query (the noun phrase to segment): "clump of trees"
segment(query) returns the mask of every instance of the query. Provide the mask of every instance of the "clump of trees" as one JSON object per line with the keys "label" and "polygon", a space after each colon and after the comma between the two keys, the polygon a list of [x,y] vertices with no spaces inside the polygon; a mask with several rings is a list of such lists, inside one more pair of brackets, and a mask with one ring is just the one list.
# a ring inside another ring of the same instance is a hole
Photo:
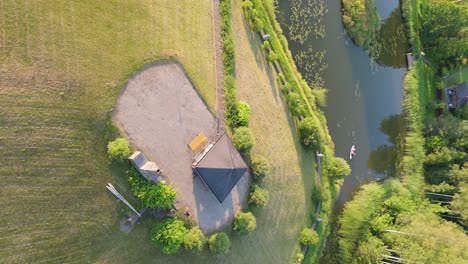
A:
{"label": "clump of trees", "polygon": [[109,142],[107,147],[108,149],[108,154],[111,160],[120,161],[127,159],[132,153],[132,151],[129,142],[124,138],[118,138],[113,141]]}
{"label": "clump of trees", "polygon": [[256,224],[256,219],[254,215],[250,212],[248,212],[244,213],[240,211],[236,213],[234,220],[234,227],[233,229],[236,234],[241,235],[245,235],[251,232],[256,229],[257,225]]}
{"label": "clump of trees", "polygon": [[464,58],[468,57],[468,50],[467,46],[468,40],[468,19],[468,8],[466,4],[458,3],[446,0],[432,0],[427,2],[423,9],[421,23],[419,31],[419,36],[422,43],[424,52],[439,66],[446,66],[452,64],[460,64]]}
{"label": "clump of trees", "polygon": [[255,143],[255,141],[254,137],[252,133],[248,127],[239,127],[234,130],[233,141],[234,146],[240,151],[244,153],[245,153],[249,152]]}
{"label": "clump of trees", "polygon": [[206,238],[198,226],[191,228],[186,234],[183,243],[185,249],[194,252],[198,252],[202,251],[204,246],[206,242]]}
{"label": "clump of trees", "polygon": [[377,8],[374,3],[374,0],[342,0],[343,12],[342,16],[342,20],[347,33],[353,41],[357,46],[366,46],[371,43],[380,27],[380,18],[377,11]]}
{"label": "clump of trees", "polygon": [[300,121],[298,127],[301,140],[302,144],[308,147],[316,149],[320,149],[321,141],[323,140],[324,136],[319,123],[312,117],[307,117]]}
{"label": "clump of trees", "polygon": [[231,245],[231,242],[229,237],[226,233],[222,232],[221,232],[213,234],[209,237],[208,242],[208,246],[211,252],[216,255],[223,255],[229,252],[229,249]]}
{"label": "clump of trees", "polygon": [[261,180],[268,176],[270,172],[271,167],[269,162],[268,161],[264,156],[260,155],[252,155],[251,162],[251,169],[253,176],[256,180]]}
{"label": "clump of trees", "polygon": [[238,118],[237,122],[239,126],[248,126],[250,119],[250,113],[251,109],[247,102],[241,101],[239,101],[238,104]]}
{"label": "clump of trees", "polygon": [[163,220],[162,222],[155,224],[151,232],[151,239],[155,245],[159,247],[164,253],[171,254],[176,253],[184,241],[186,235],[188,231],[183,222],[174,217],[170,217]]}
{"label": "clump of trees", "polygon": [[329,176],[339,178],[345,177],[351,173],[351,169],[348,163],[343,158],[337,157],[332,157],[329,161],[327,168]]}
{"label": "clump of trees", "polygon": [[175,200],[176,196],[176,191],[172,187],[167,185],[160,182],[154,185],[147,181],[135,168],[131,167],[129,171],[129,180],[131,187],[131,189],[135,196],[141,201],[143,206],[152,208],[156,207],[161,208],[170,208]]}
{"label": "clump of trees", "polygon": [[249,204],[254,205],[252,206],[264,207],[267,203],[269,199],[269,194],[267,190],[258,185],[254,185],[250,193],[249,200]]}
{"label": "clump of trees", "polygon": [[302,245],[309,246],[316,244],[319,240],[319,239],[318,235],[316,231],[308,228],[304,228],[301,232],[299,236],[299,241]]}

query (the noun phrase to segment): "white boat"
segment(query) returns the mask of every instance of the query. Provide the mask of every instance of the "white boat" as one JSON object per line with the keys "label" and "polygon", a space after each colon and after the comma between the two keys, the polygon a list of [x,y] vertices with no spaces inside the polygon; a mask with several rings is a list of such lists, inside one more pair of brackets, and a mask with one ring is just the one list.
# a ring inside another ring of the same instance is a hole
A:
{"label": "white boat", "polygon": [[349,156],[349,158],[351,161],[354,155],[355,157],[356,153],[355,154],[356,150],[355,145],[352,145]]}

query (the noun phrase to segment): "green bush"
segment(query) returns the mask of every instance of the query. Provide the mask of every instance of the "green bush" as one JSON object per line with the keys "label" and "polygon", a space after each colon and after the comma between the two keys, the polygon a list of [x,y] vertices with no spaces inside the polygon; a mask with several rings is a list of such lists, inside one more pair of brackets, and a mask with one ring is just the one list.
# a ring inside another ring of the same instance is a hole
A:
{"label": "green bush", "polygon": [[256,206],[262,207],[266,205],[268,201],[269,197],[268,191],[258,185],[254,185],[250,193],[249,202],[249,204]]}
{"label": "green bush", "polygon": [[234,229],[233,227],[234,232],[238,234],[239,235],[245,235],[256,229],[256,219],[254,215],[250,212],[242,213],[243,212],[239,212],[235,214],[234,225]]}
{"label": "green bush", "polygon": [[262,45],[261,45],[263,49],[269,49],[267,48],[271,46],[269,41],[263,41]]}
{"label": "green bush", "polygon": [[169,217],[159,223],[155,224],[151,232],[151,239],[155,245],[161,248],[164,253],[171,254],[176,253],[184,241],[187,230],[184,226],[183,222],[173,217]]}
{"label": "green bush", "polygon": [[244,153],[247,153],[252,148],[255,143],[254,137],[249,128],[245,127],[239,127],[234,130],[233,141],[234,146],[240,151]]}
{"label": "green bush", "polygon": [[238,104],[237,109],[238,107],[238,121],[237,119],[238,126],[248,126],[250,118],[250,111],[251,111],[250,107],[247,103],[243,101],[239,101]]}
{"label": "green bush", "polygon": [[129,172],[129,180],[131,187],[131,189],[135,196],[141,200],[142,206],[154,208],[154,207],[163,208],[170,208],[175,200],[176,196],[176,191],[171,187],[160,182],[154,185],[147,181],[136,169],[132,167]]}
{"label": "green bush", "polygon": [[254,20],[253,25],[253,30],[257,32],[261,31],[264,27],[263,21],[259,18],[257,16]]}
{"label": "green bush", "polygon": [[329,176],[339,178],[344,177],[350,174],[351,170],[349,164],[342,158],[337,157],[333,157],[329,162],[327,168]]}
{"label": "green bush", "polygon": [[278,56],[273,50],[269,52],[267,56],[267,60],[270,62],[272,62],[278,59]]}
{"label": "green bush", "polygon": [[212,235],[208,240],[208,246],[212,253],[216,255],[222,255],[226,254],[229,250],[231,243],[229,236],[225,233],[224,232],[220,232]]}
{"label": "green bush", "polygon": [[299,94],[295,92],[290,92],[286,97],[286,101],[290,109],[292,115],[298,117],[307,115],[307,110],[308,112],[307,106],[302,98]]}
{"label": "green bush", "polygon": [[320,129],[320,125],[311,117],[307,117],[300,121],[298,127],[299,132],[302,144],[308,147],[319,149],[321,142],[324,137]]}
{"label": "green bush", "polygon": [[266,158],[264,156],[260,155],[253,155],[251,159],[251,169],[254,179],[258,181],[268,176],[270,172],[270,164]]}
{"label": "green bush", "polygon": [[306,246],[310,246],[315,244],[320,240],[316,231],[308,228],[304,228],[301,232],[299,238],[299,242],[302,244]]}
{"label": "green bush", "polygon": [[189,250],[195,252],[201,252],[206,241],[206,239],[199,227],[194,227],[189,230],[185,236],[183,243],[186,250]]}
{"label": "green bush", "polygon": [[108,153],[111,160],[114,160],[121,161],[128,158],[132,153],[129,143],[125,138],[118,138],[108,143]]}

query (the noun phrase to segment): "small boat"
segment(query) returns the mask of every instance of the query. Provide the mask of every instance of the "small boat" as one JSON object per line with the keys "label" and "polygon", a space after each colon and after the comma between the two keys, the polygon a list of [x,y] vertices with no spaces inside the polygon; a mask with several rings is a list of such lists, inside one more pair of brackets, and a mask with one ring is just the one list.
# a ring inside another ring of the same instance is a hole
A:
{"label": "small boat", "polygon": [[356,150],[355,145],[352,145],[349,156],[349,159],[352,160],[353,156],[357,155],[356,154]]}

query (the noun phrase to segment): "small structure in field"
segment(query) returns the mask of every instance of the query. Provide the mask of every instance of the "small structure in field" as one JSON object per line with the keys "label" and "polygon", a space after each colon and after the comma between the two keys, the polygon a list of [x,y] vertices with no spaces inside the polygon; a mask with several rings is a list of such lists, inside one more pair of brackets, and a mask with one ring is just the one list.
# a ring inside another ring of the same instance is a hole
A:
{"label": "small structure in field", "polygon": [[465,81],[464,83],[453,85],[445,88],[446,92],[446,100],[447,108],[450,109],[459,109],[463,107],[468,101],[468,85]]}
{"label": "small structure in field", "polygon": [[160,169],[154,162],[148,161],[142,152],[138,151],[136,151],[128,158],[141,174],[143,176],[150,182],[154,184],[159,180],[161,174],[161,170]]}
{"label": "small structure in field", "polygon": [[195,161],[192,166],[196,173],[209,188],[216,197],[219,202],[222,203],[237,183],[247,172],[247,166],[239,153],[232,143],[229,137],[224,133],[216,142],[209,144],[207,148],[195,157]]}

